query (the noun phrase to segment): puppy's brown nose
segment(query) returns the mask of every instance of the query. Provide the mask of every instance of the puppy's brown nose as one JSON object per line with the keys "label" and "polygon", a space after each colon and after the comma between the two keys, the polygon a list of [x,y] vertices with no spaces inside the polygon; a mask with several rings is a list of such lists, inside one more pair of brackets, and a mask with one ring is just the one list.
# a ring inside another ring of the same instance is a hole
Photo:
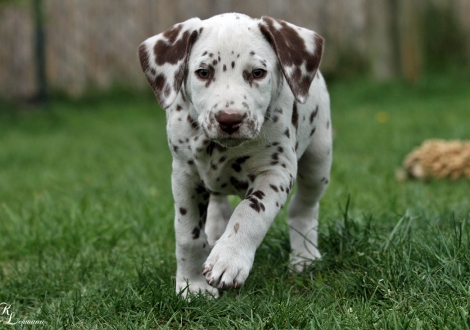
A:
{"label": "puppy's brown nose", "polygon": [[238,112],[228,110],[230,111],[222,111],[218,112],[215,116],[215,118],[219,124],[220,128],[225,132],[229,134],[231,134],[237,131],[240,127],[244,118],[245,118],[245,115],[243,115]]}

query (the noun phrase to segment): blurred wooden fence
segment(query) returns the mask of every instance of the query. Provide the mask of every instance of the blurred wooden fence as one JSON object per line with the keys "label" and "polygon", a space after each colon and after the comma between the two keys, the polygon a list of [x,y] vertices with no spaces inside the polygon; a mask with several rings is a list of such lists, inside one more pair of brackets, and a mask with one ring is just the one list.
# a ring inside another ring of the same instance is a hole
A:
{"label": "blurred wooden fence", "polygon": [[[326,51],[321,70],[331,74],[348,74],[348,70],[364,71],[379,79],[388,79],[403,75],[410,80],[416,80],[421,73],[423,53],[422,24],[426,8],[431,5],[440,10],[451,14],[464,37],[461,41],[465,48],[466,56],[470,60],[470,0],[262,0],[252,1],[218,0],[43,0],[46,41],[46,74],[50,89],[63,91],[74,96],[79,96],[89,88],[107,89],[117,83],[139,88],[147,85],[138,65],[136,50],[141,41],[179,22],[195,16],[207,18],[219,13],[232,11],[245,13],[253,17],[269,15],[315,30],[326,38]],[[3,0],[0,4],[0,97],[13,98],[33,97],[38,89],[35,76],[34,46],[35,38],[31,0],[15,1]]]}

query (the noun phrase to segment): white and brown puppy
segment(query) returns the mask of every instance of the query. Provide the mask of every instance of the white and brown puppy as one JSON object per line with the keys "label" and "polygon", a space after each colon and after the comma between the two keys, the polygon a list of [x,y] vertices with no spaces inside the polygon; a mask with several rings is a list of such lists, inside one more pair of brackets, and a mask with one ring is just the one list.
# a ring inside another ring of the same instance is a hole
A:
{"label": "white and brown puppy", "polygon": [[[265,17],[254,19],[242,14],[231,13],[216,16],[206,20],[190,19],[144,41],[139,48],[141,66],[162,107],[166,110],[168,141],[173,156],[172,173],[172,188],[175,206],[176,255],[177,261],[176,292],[184,290],[183,295],[200,292],[218,296],[218,290],[238,287],[245,282],[252,266],[256,250],[265,236],[276,215],[283,206],[297,178],[297,190],[290,203],[288,210],[293,269],[301,270],[314,259],[321,257],[317,247],[317,235],[319,200],[328,185],[332,158],[332,142],[329,95],[323,78],[318,70],[323,50],[323,39],[316,33],[281,20]],[[238,195],[243,199],[233,211],[227,200],[226,195]]]}

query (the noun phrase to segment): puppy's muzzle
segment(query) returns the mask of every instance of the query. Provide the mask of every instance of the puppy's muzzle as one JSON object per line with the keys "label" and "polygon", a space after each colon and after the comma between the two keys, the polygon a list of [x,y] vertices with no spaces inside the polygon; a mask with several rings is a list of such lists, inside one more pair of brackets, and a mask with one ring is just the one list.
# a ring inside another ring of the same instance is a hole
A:
{"label": "puppy's muzzle", "polygon": [[225,111],[219,111],[215,116],[215,118],[218,123],[221,130],[226,133],[230,134],[234,133],[238,131],[247,115],[233,110],[229,110]]}

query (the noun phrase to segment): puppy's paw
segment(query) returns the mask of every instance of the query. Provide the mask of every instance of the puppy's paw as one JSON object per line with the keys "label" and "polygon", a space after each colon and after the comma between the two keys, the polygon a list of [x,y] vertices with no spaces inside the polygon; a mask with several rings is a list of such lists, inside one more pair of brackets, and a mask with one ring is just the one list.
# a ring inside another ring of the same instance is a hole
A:
{"label": "puppy's paw", "polygon": [[227,247],[219,241],[214,247],[208,258],[204,264],[202,272],[206,279],[207,283],[213,287],[225,290],[240,287],[246,280],[253,264],[254,253],[235,247]]}
{"label": "puppy's paw", "polygon": [[303,256],[298,253],[292,253],[290,257],[289,267],[291,272],[295,273],[304,272],[316,259],[320,259],[322,257],[321,256],[317,250],[315,255],[311,255],[311,254],[307,257]]}

